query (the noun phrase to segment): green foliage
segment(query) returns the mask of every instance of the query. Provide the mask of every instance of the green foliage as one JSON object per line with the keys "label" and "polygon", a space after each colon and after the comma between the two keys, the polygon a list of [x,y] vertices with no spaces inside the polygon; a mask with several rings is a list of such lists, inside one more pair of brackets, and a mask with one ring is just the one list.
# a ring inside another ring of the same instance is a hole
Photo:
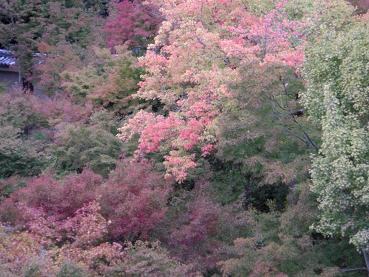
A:
{"label": "green foliage", "polygon": [[246,184],[246,177],[241,171],[236,168],[229,169],[216,172],[214,175],[211,187],[214,191],[216,199],[222,204],[229,204],[239,199],[240,195],[244,192]]}
{"label": "green foliage", "polygon": [[120,126],[118,119],[111,113],[105,110],[101,110],[94,112],[90,117],[89,121],[89,125],[92,126],[97,129],[101,129],[113,134],[114,135],[115,135],[119,132],[117,130]]}
{"label": "green foliage", "polygon": [[39,265],[35,264],[32,264],[28,266],[25,270],[24,277],[42,277],[42,272],[40,270]]}
{"label": "green foliage", "polygon": [[107,78],[107,75],[105,74],[102,75],[98,70],[98,69],[92,66],[87,66],[78,72],[67,72],[63,73],[63,80],[64,78],[63,87],[74,96],[73,97],[80,101],[82,101],[101,81],[102,83],[103,78]]}
{"label": "green foliage", "polygon": [[[309,81],[308,91],[302,94],[303,104],[307,107],[312,120],[320,122],[325,113],[324,92],[326,85],[330,86],[330,89],[339,91],[353,89],[356,91],[356,97],[361,93],[356,90],[362,90],[363,86],[358,79],[354,79],[350,80],[349,76],[356,76],[364,81],[366,77],[365,70],[362,66],[365,65],[365,51],[362,50],[365,45],[366,36],[365,27],[356,26],[352,26],[354,22],[350,16],[352,11],[348,6],[341,2],[341,5],[326,8],[324,17],[316,23],[314,30],[315,35],[310,37],[310,42],[305,52],[306,60],[304,65],[305,79]],[[343,46],[342,48],[337,48],[337,43]],[[351,105],[354,103],[342,103],[346,105]],[[349,32],[349,37],[345,35]],[[357,84],[357,88],[353,87]],[[343,70],[341,72],[341,65]],[[350,72],[352,70],[357,72]]]}
{"label": "green foliage", "polygon": [[[318,131],[302,116],[294,116],[293,112],[302,108],[296,100],[297,95],[304,90],[302,80],[289,68],[271,65],[263,69],[256,64],[252,64],[242,69],[242,79],[237,88],[236,100],[228,104],[218,123],[219,139],[216,156],[216,161],[210,161],[215,172],[212,183],[216,198],[223,204],[228,204],[242,197],[244,207],[252,207],[267,213],[273,205],[279,210],[284,210],[286,199],[290,186],[306,178],[307,167],[309,163],[308,156],[314,149]],[[260,77],[267,73],[267,77]]]}
{"label": "green foliage", "polygon": [[253,13],[257,15],[261,15],[266,13],[270,11],[273,8],[276,1],[274,0],[242,0],[243,4]]}
{"label": "green foliage", "polygon": [[64,175],[70,172],[81,172],[83,168],[88,167],[92,169],[95,172],[104,176],[107,176],[114,167],[120,153],[121,143],[113,134],[105,130],[92,127],[78,126],[71,126],[64,131],[59,135],[57,145],[54,151],[54,167],[59,175]]}
{"label": "green foliage", "polygon": [[22,176],[31,176],[39,174],[45,165],[45,158],[43,153],[39,153],[40,147],[37,143],[26,140],[21,137],[21,132],[20,130],[10,126],[4,126],[0,128],[0,177],[3,178],[18,174]]}
{"label": "green foliage", "polygon": [[307,185],[303,184],[290,194],[288,198],[288,209],[282,213],[274,211],[267,213],[259,213],[254,211],[250,211],[246,213],[248,225],[250,229],[249,236],[244,238],[236,239],[234,243],[234,251],[237,253],[235,258],[219,263],[224,274],[229,274],[233,276],[249,276],[252,274],[263,273],[255,276],[274,276],[278,273],[288,276],[338,276],[338,267],[361,267],[361,257],[352,246],[348,245],[347,241],[322,239],[324,238],[310,232],[309,227],[315,219],[316,214],[315,199],[312,198]]}
{"label": "green foliage", "polygon": [[[31,0],[27,1],[19,0],[12,0],[0,2],[0,42],[1,46],[13,51],[16,56],[23,82],[31,82],[34,77],[34,66],[39,60],[41,56],[36,57],[33,53],[38,52],[39,41],[54,46],[61,42],[78,45],[79,47],[86,48],[90,43],[92,38],[96,37],[96,30],[99,23],[99,19],[96,15],[98,11],[86,8],[84,1],[45,0],[47,1]],[[59,74],[55,70],[54,74]],[[29,83],[27,88],[31,88]]]}
{"label": "green foliage", "polygon": [[23,133],[21,134],[27,135],[34,129],[45,127],[48,127],[48,122],[46,118],[41,114],[35,111],[30,102],[28,98],[18,92],[11,92],[15,95],[8,95],[4,94],[1,98],[0,111],[0,126],[6,126],[8,125],[18,129]]}
{"label": "green foliage", "polygon": [[6,89],[5,83],[4,85],[1,81],[0,83],[0,94],[4,93]]}
{"label": "green foliage", "polygon": [[94,49],[95,53],[94,61],[79,70],[69,71],[63,72],[63,87],[78,100],[90,99],[98,106],[102,106],[117,113],[126,114],[131,113],[137,101],[133,100],[130,96],[138,90],[138,83],[143,70],[135,65],[135,60],[125,47],[116,47],[117,54],[112,55],[108,49]]}
{"label": "green foliage", "polygon": [[[169,256],[168,251],[164,248],[162,248],[158,242],[149,243],[138,241],[133,245],[129,244],[126,250],[127,258],[115,268],[109,272],[109,276],[114,277],[125,276],[129,277],[140,276],[146,276],[150,277],[161,276],[165,277],[167,276],[182,277],[189,276],[191,268],[182,264]],[[193,272],[191,276],[197,276]]]}
{"label": "green foliage", "polygon": [[[47,145],[42,137],[42,132],[38,132],[41,128],[48,127],[48,123],[45,117],[34,110],[28,98],[14,91],[12,95],[5,94],[1,96],[0,113],[0,176],[3,178],[18,174],[22,176],[31,176],[39,174],[46,165],[47,161]],[[41,136],[37,136],[37,132]]]}
{"label": "green foliage", "polygon": [[[368,20],[359,20],[347,17],[343,10],[343,4],[336,9],[329,12],[327,22],[323,23],[322,33],[313,38],[307,48],[305,68],[305,76],[308,81],[308,90],[304,93],[303,102],[308,109],[310,117],[322,126],[322,145],[318,155],[314,156],[313,165],[311,173],[313,182],[311,188],[313,192],[317,194],[320,212],[320,219],[315,228],[324,234],[330,236],[347,236],[356,247],[369,247],[369,222],[366,215],[368,211],[368,204],[369,178],[368,174],[369,142],[368,124],[369,106],[368,96],[369,90],[369,77],[368,72],[369,54],[366,50],[369,45]],[[337,25],[332,25],[332,15],[335,11]]]}
{"label": "green foliage", "polygon": [[20,188],[24,187],[26,184],[22,178],[7,178],[5,179],[1,179],[0,182],[0,199],[2,199],[8,197],[12,193]]}
{"label": "green foliage", "polygon": [[[312,0],[290,0],[285,2],[285,6],[283,8],[287,13],[291,19],[300,19],[304,17],[311,15],[316,9],[320,1]],[[278,0],[242,0],[243,4],[254,14],[259,15],[263,15],[269,12],[273,8],[275,4],[279,2]]]}
{"label": "green foliage", "polygon": [[66,263],[62,265],[59,272],[57,273],[56,277],[87,277],[87,275],[78,267],[73,264],[67,263]]}

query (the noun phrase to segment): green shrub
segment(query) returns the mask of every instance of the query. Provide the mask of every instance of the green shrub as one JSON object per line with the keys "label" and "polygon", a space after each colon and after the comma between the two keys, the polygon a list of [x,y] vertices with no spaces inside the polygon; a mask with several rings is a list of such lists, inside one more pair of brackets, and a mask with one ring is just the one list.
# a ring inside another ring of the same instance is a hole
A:
{"label": "green shrub", "polygon": [[80,172],[86,167],[90,168],[95,172],[106,177],[115,166],[116,160],[118,159],[121,149],[121,142],[111,133],[105,130],[91,127],[76,126],[78,127],[69,127],[60,134],[57,139],[57,145],[54,150],[54,167],[59,175],[64,175],[70,172]]}
{"label": "green shrub", "polygon": [[10,126],[0,127],[0,179],[14,175],[31,176],[39,174],[45,166],[47,160],[42,152],[40,153],[38,144],[24,139],[21,136],[21,130]]}
{"label": "green shrub", "polygon": [[83,271],[79,268],[73,264],[68,263],[64,263],[61,267],[59,272],[57,273],[56,277],[87,277],[87,275],[83,273]]}

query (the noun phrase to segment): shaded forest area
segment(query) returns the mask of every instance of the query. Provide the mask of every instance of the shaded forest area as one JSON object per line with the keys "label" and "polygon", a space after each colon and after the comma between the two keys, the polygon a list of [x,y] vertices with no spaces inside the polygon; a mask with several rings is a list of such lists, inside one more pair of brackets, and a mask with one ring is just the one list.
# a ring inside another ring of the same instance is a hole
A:
{"label": "shaded forest area", "polygon": [[367,276],[369,265],[369,22],[369,1],[319,0],[51,0],[6,0],[0,2],[0,46],[16,58],[21,83],[13,86],[0,85],[0,277],[116,277],[121,276],[180,277],[191,276],[260,277]]}

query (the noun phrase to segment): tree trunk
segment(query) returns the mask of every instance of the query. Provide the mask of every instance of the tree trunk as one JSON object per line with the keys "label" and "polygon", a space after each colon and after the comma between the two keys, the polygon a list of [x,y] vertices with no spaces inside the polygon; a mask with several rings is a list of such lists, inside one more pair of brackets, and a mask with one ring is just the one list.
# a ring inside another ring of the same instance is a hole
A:
{"label": "tree trunk", "polygon": [[362,252],[364,257],[365,263],[367,269],[367,273],[369,277],[369,256],[367,250],[364,250],[363,248]]}
{"label": "tree trunk", "polygon": [[27,80],[28,79],[23,77],[21,78],[22,80],[22,88],[25,93],[33,93],[34,89],[34,87],[31,81]]}

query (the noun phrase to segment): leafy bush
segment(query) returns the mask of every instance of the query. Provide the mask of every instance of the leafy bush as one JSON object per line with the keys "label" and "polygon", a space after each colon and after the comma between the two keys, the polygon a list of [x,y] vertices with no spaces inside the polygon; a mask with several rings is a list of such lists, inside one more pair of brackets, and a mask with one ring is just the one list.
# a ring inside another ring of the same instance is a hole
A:
{"label": "leafy bush", "polygon": [[22,131],[11,126],[0,127],[0,178],[5,178],[13,175],[30,176],[39,174],[45,166],[46,160],[45,153],[40,152],[42,149],[42,145],[36,141],[30,141],[22,138]]}
{"label": "leafy bush", "polygon": [[12,193],[18,189],[24,187],[26,184],[25,180],[21,177],[16,176],[12,176],[12,177],[1,179],[0,180],[0,200],[7,197]]}
{"label": "leafy bush", "polygon": [[143,72],[142,68],[138,67],[137,62],[125,47],[117,47],[115,56],[107,49],[101,49],[95,48],[95,59],[91,63],[80,69],[70,70],[66,71],[62,74],[63,78],[62,86],[75,99],[80,102],[87,100],[91,100],[96,106],[103,107],[119,114],[128,114],[132,112],[139,101],[132,99],[131,95],[135,93],[138,89],[138,83],[140,80],[140,76]]}
{"label": "leafy bush", "polygon": [[359,249],[369,249],[369,220],[365,215],[368,211],[368,180],[369,134],[368,130],[369,100],[367,96],[369,91],[369,79],[368,75],[369,53],[365,50],[369,44],[369,17],[352,18],[351,14],[353,10],[347,3],[339,2],[333,6],[325,7],[326,13],[316,27],[322,31],[313,34],[306,50],[306,60],[304,70],[308,86],[307,90],[303,95],[303,102],[308,110],[311,119],[319,124],[322,130],[322,144],[318,154],[314,156],[311,172],[312,179],[311,190],[318,195],[319,211],[319,220],[314,227],[320,232],[328,236],[346,236]]}
{"label": "leafy bush", "polygon": [[13,126],[14,128],[18,128],[21,132],[21,134],[27,135],[34,129],[48,126],[48,122],[45,116],[44,116],[34,108],[28,96],[19,91],[15,90],[10,93],[5,94],[0,96],[0,126]]}
{"label": "leafy bush", "polygon": [[169,189],[161,174],[155,172],[151,164],[145,161],[137,162],[132,161],[125,164],[119,164],[115,170],[110,176],[108,181],[100,188],[102,213],[111,222],[109,226],[109,231],[112,237],[117,238],[135,239],[140,238],[146,238],[149,231],[163,219],[166,211],[166,202],[168,190]]}
{"label": "leafy bush", "polygon": [[195,276],[200,276],[193,272],[191,266],[187,266],[172,258],[170,256],[167,250],[160,246],[159,242],[154,242],[152,243],[148,242],[138,241],[134,244],[128,244],[127,248],[125,249],[126,257],[120,264],[107,273],[112,277],[127,276],[143,276],[154,277],[158,276],[165,277],[176,277]]}
{"label": "leafy bush", "polygon": [[48,162],[48,158],[47,147],[49,142],[44,135],[43,129],[48,126],[48,122],[45,116],[41,113],[37,111],[33,105],[30,96],[25,95],[15,90],[0,96],[0,178],[8,177],[13,175],[30,176],[39,174],[43,168],[45,168]]}
{"label": "leafy bush", "polygon": [[112,47],[126,43],[132,47],[146,47],[148,43],[152,41],[158,29],[158,27],[161,22],[161,18],[157,6],[145,4],[140,0],[134,0],[132,1],[123,1],[112,5],[112,11],[105,24],[105,31],[107,35],[107,44]]}
{"label": "leafy bush", "polygon": [[[314,197],[310,194],[308,184],[306,183],[300,185],[288,195],[288,206],[283,213],[273,210],[268,213],[261,213],[254,210],[247,211],[243,216],[248,224],[248,230],[244,237],[235,239],[231,258],[218,264],[225,275],[240,276],[339,276],[338,267],[360,267],[361,263],[360,255],[356,252],[354,247],[350,246],[347,241],[342,240],[326,239],[320,235],[312,232],[309,228],[316,218],[317,209]],[[352,276],[362,276],[358,274]]]}
{"label": "leafy bush", "polygon": [[25,187],[17,190],[11,194],[9,198],[5,199],[0,205],[0,214],[2,222],[7,222],[21,226],[39,219],[38,216],[39,211],[44,218],[50,217],[55,221],[63,220],[73,215],[79,209],[96,198],[95,195],[96,188],[102,181],[100,176],[90,171],[86,170],[79,174],[75,174],[67,176],[61,181],[57,181],[49,174],[43,175],[29,179]]}
{"label": "leafy bush", "polygon": [[118,132],[119,122],[117,118],[111,113],[105,110],[100,110],[95,112],[90,116],[89,121],[89,126],[90,126],[97,129],[101,129],[113,134],[115,136]]}
{"label": "leafy bush", "polygon": [[105,130],[92,127],[76,126],[71,126],[58,134],[56,146],[54,152],[54,167],[57,173],[61,175],[65,175],[69,172],[81,172],[85,167],[89,167],[95,172],[104,176],[107,176],[111,170],[115,167],[115,163],[119,156],[121,147],[121,142],[111,133]]}

